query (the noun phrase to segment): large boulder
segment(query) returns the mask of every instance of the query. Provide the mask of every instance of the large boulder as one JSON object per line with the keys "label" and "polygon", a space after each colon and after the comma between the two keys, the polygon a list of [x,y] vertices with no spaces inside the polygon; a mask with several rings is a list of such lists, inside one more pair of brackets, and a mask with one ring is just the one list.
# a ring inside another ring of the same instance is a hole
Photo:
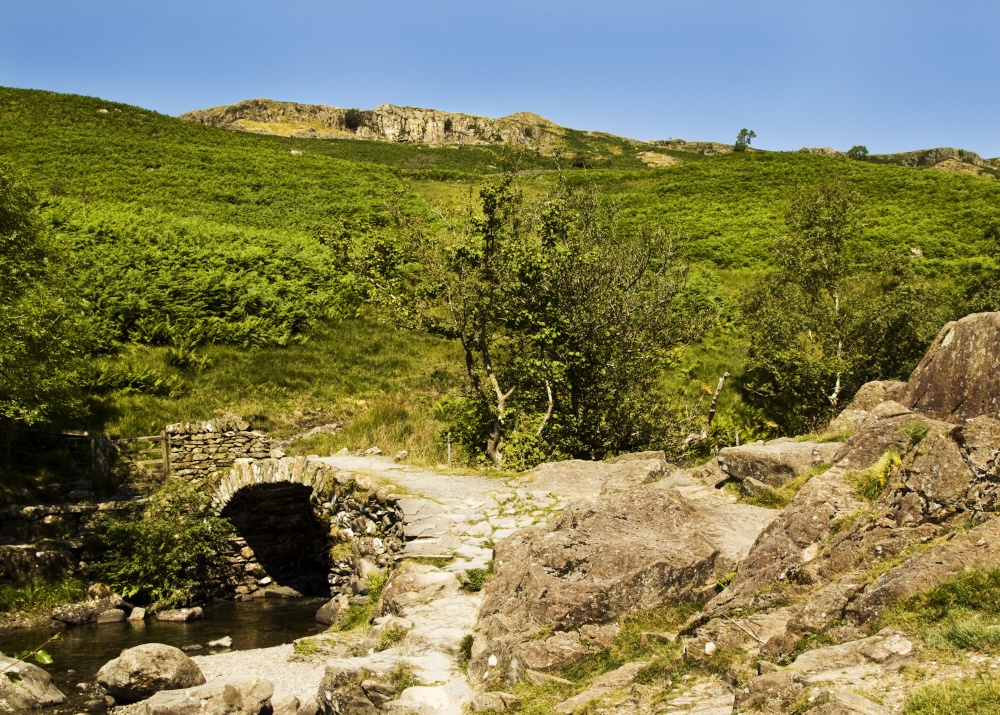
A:
{"label": "large boulder", "polygon": [[199,686],[176,690],[166,690],[156,693],[144,703],[146,715],[255,715],[270,714],[272,710],[270,701],[274,691],[274,684],[267,680],[254,678],[230,677]]}
{"label": "large boulder", "polygon": [[868,382],[861,387],[847,406],[830,424],[828,428],[829,432],[842,432],[859,428],[865,420],[870,412],[884,402],[901,402],[906,389],[906,383],[899,381],[879,381]]}
{"label": "large boulder", "polygon": [[727,477],[741,481],[752,479],[772,487],[780,487],[821,464],[830,464],[841,446],[837,443],[816,443],[805,441],[775,440],[770,442],[723,448],[718,454],[718,464]]}
{"label": "large boulder", "polygon": [[1000,339],[1000,312],[973,314],[945,326],[908,380],[903,402],[911,408],[936,418],[959,424],[978,416],[1000,418]]}
{"label": "large boulder", "polygon": [[737,562],[776,513],[743,504],[733,504],[702,485],[708,496],[683,496],[678,489],[666,481],[571,503],[555,522],[521,530],[496,546],[493,578],[487,585],[480,614],[480,634],[473,646],[470,674],[475,679],[488,679],[501,672],[508,682],[517,682],[525,669],[545,672],[570,666],[596,649],[608,646],[617,632],[616,621],[625,614],[670,603],[702,599]]}
{"label": "large boulder", "polygon": [[206,679],[198,665],[178,648],[158,643],[148,643],[123,650],[119,657],[103,665],[97,675],[97,681],[116,699],[133,702],[145,699],[162,690],[182,689],[204,684]]}
{"label": "large boulder", "polygon": [[596,496],[604,492],[631,488],[663,477],[669,468],[662,451],[628,454],[604,461],[570,460],[541,464],[530,471],[521,480],[522,486],[564,496],[584,498]]}
{"label": "large boulder", "polygon": [[20,681],[15,683],[5,675],[0,675],[0,712],[10,712],[23,709],[37,709],[63,703],[65,697],[52,682],[50,675],[44,670],[34,665],[0,655],[0,672],[16,674]]}

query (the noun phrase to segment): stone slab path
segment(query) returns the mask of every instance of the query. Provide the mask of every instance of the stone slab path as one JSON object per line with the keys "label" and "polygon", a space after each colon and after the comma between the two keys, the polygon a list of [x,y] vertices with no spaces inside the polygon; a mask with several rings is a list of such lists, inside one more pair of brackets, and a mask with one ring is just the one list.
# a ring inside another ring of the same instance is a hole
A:
{"label": "stone slab path", "polygon": [[[296,652],[292,644],[254,651],[241,651],[195,658],[210,681],[228,675],[253,675],[269,679],[275,684],[274,715],[314,715],[317,706],[333,712],[334,706],[320,689],[327,666],[346,672],[363,672],[386,676],[402,668],[412,672],[419,684],[404,689],[396,699],[382,704],[381,710],[399,714],[460,715],[474,695],[458,662],[463,639],[474,631],[482,597],[462,587],[472,572],[489,570],[494,544],[520,528],[545,521],[564,508],[572,494],[553,494],[539,485],[472,474],[446,474],[399,463],[381,456],[338,455],[319,459],[358,478],[397,488],[407,541],[399,559],[416,561],[397,573],[392,599],[395,615],[378,618],[370,632],[326,633],[310,638],[310,653]],[[406,629],[404,638],[390,647],[377,651],[378,636],[389,627]]]}

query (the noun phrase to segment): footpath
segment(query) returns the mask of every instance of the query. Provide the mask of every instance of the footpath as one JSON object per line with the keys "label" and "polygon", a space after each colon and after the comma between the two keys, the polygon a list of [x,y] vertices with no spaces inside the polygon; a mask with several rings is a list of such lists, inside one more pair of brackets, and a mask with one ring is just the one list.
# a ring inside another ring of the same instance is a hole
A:
{"label": "footpath", "polygon": [[404,515],[406,545],[398,560],[402,561],[383,594],[383,614],[375,619],[371,628],[342,632],[332,631],[278,647],[195,657],[208,680],[234,675],[264,678],[274,683],[274,715],[314,715],[315,711],[340,712],[361,698],[386,712],[459,715],[474,696],[462,667],[463,643],[473,632],[481,602],[475,583],[489,571],[494,545],[518,529],[546,521],[564,508],[571,498],[599,491],[599,484],[553,477],[541,489],[528,482],[466,474],[445,474],[401,464],[380,456],[339,455],[320,459],[330,465],[394,488]]}

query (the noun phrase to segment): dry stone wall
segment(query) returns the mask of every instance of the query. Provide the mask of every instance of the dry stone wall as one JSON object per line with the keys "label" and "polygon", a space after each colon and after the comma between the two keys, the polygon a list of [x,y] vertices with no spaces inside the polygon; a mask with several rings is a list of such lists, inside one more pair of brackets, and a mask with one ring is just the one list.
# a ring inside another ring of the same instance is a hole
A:
{"label": "dry stone wall", "polygon": [[268,457],[271,449],[270,439],[263,433],[251,430],[250,423],[240,419],[231,419],[192,423],[178,423],[165,427],[170,440],[171,475],[183,478],[198,486],[210,481],[228,471],[237,459],[262,459]]}

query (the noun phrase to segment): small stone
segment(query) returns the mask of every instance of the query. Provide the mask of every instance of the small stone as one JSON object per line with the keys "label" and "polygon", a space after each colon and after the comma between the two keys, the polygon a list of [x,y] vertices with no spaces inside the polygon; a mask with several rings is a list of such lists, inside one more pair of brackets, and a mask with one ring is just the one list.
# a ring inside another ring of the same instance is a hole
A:
{"label": "small stone", "polygon": [[397,462],[405,460],[408,456],[408,450],[401,450],[394,455],[394,461],[398,461]]}
{"label": "small stone", "polygon": [[189,645],[183,646],[181,650],[186,653],[191,652],[196,652],[204,649],[204,646],[200,644],[191,644]]}
{"label": "small stone", "polygon": [[230,648],[234,642],[230,636],[224,636],[222,638],[207,642],[208,647],[213,648]]}
{"label": "small stone", "polygon": [[146,616],[146,609],[142,607],[135,607],[129,615],[127,619],[131,622],[144,621]]}
{"label": "small stone", "polygon": [[704,647],[704,651],[706,656],[710,656],[714,654],[717,650],[717,646],[714,642],[708,641]]}

